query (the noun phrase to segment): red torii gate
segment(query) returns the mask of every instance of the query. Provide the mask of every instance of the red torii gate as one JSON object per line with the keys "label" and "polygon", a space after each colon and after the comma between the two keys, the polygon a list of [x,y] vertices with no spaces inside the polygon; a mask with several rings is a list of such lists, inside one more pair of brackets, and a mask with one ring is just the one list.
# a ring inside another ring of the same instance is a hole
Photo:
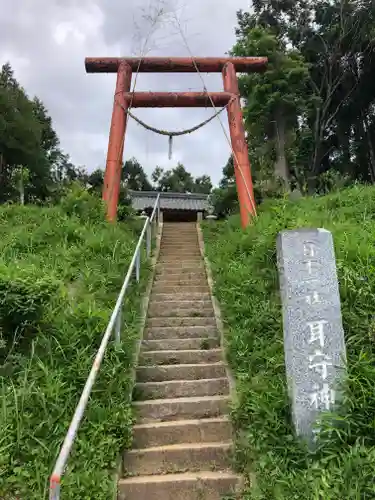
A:
{"label": "red torii gate", "polygon": [[[267,58],[260,57],[210,58],[179,58],[148,57],[144,58],[85,58],[85,65],[87,73],[117,73],[117,78],[111,124],[103,192],[103,199],[107,204],[107,219],[113,222],[116,218],[120,187],[124,143],[127,119],[127,110],[131,107],[206,107],[212,104],[216,106],[228,106],[228,118],[234,161],[236,182],[240,209],[242,226],[246,228],[255,212],[255,204],[249,158],[240,103],[240,97],[236,72],[260,72],[266,68]],[[190,73],[198,71],[203,72],[222,72],[224,85],[224,92],[207,93],[207,92],[166,93],[158,92],[130,92],[132,72],[169,72]]]}

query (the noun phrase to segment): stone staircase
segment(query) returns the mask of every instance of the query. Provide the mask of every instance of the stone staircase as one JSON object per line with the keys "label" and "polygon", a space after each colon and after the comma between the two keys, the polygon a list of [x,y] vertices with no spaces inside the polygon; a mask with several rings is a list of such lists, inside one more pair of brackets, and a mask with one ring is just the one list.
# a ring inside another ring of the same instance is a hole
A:
{"label": "stone staircase", "polygon": [[231,470],[232,443],[231,428],[228,415],[229,383],[219,344],[219,339],[203,260],[200,253],[196,225],[189,223],[164,224],[159,258],[149,304],[148,315],[137,372],[134,402],[138,418],[134,431],[133,449],[124,454],[124,477],[118,483],[118,499],[123,500],[217,500],[227,496],[233,498],[240,479]]}

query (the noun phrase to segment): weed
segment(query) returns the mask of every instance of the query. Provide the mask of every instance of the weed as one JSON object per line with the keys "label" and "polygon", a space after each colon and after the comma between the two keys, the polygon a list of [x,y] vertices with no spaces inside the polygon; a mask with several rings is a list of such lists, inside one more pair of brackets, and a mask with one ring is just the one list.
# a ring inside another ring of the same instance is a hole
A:
{"label": "weed", "polygon": [[200,346],[200,349],[203,350],[209,350],[210,348],[210,343],[208,339],[202,339]]}
{"label": "weed", "polygon": [[144,394],[141,388],[138,387],[140,386],[134,385],[132,393],[132,400],[133,402],[137,401],[141,401],[145,399]]}
{"label": "weed", "polygon": [[[4,206],[0,209],[0,446],[0,498],[23,498],[39,500],[48,496],[48,479],[87,377],[135,247],[138,231],[135,225],[109,225],[105,223],[101,203],[85,196],[67,198],[60,207],[51,208]],[[137,328],[139,297],[148,271],[145,265],[141,287],[132,284],[124,305],[122,343],[120,348],[111,343],[107,351],[64,475],[62,490],[63,498],[108,500],[113,489],[112,474],[120,451],[131,443],[132,414],[130,405],[132,357]]]}

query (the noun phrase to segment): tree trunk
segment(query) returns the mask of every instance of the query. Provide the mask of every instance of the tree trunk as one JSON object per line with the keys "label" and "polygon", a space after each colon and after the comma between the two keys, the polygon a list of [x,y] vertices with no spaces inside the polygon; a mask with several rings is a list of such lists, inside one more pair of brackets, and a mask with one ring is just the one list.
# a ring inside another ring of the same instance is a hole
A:
{"label": "tree trunk", "polygon": [[20,173],[19,185],[20,203],[23,206],[25,202],[24,186],[23,171],[22,169]]}
{"label": "tree trunk", "polygon": [[25,204],[25,200],[24,191],[23,181],[21,179],[20,186],[20,204],[23,206]]}
{"label": "tree trunk", "polygon": [[317,178],[321,171],[322,146],[322,138],[320,133],[315,138],[315,142],[311,162],[311,167],[307,172],[307,180],[306,178],[307,185],[307,189],[309,196],[313,195],[316,191],[317,185]]}
{"label": "tree trunk", "polygon": [[287,192],[290,192],[290,179],[289,170],[286,158],[285,150],[286,138],[286,130],[285,119],[282,113],[282,110],[279,111],[276,115],[276,161],[274,167],[274,171],[276,179],[281,179],[283,183],[284,187]]}
{"label": "tree trunk", "polygon": [[353,171],[353,166],[351,161],[350,152],[350,130],[343,124],[339,123],[339,125],[337,128],[337,135],[341,151],[342,151],[342,158],[343,164],[342,169],[343,173],[349,175],[352,179],[355,174]]}
{"label": "tree trunk", "polygon": [[363,123],[363,128],[365,132],[366,136],[369,154],[370,162],[369,170],[372,183],[374,183],[375,181],[375,155],[373,146],[370,135],[368,122],[367,118],[364,113],[362,113]]}
{"label": "tree trunk", "polygon": [[24,171],[22,166],[18,166],[17,169],[18,183],[17,181],[18,187],[20,200],[20,204],[23,206],[25,202],[24,182]]}

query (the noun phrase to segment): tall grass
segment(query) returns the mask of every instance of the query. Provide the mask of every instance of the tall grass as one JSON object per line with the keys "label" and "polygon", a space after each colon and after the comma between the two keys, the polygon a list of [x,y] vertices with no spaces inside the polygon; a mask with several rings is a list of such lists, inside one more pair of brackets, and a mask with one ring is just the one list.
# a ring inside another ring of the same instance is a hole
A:
{"label": "tall grass", "polygon": [[[140,228],[136,225],[109,225],[105,224],[101,205],[89,197],[72,194],[60,207],[50,208],[24,207],[1,207],[0,215],[0,498],[34,500],[47,497],[48,478],[82,390],[132,256]],[[148,270],[145,266],[141,286],[132,285],[126,299],[123,320],[123,342],[120,348],[111,343],[104,360],[70,459],[63,483],[63,498],[83,499],[109,500],[113,491],[112,475],[119,452],[130,444],[132,417],[130,403],[130,371],[139,314],[139,299]]]}
{"label": "tall grass", "polygon": [[[239,230],[239,220],[235,217],[223,223],[205,224],[204,231],[207,253],[212,264],[217,294],[223,310],[228,344],[228,358],[236,377],[239,402],[232,415],[237,432],[237,463],[249,482],[243,499],[270,500],[350,500],[375,499],[375,357],[374,353],[375,271],[375,188],[358,186],[328,196],[291,202],[283,200],[263,205],[259,217],[247,231]],[[283,346],[282,320],[276,257],[276,236],[280,230],[303,227],[323,227],[333,232],[348,358],[348,374],[345,386],[345,398],[339,413],[341,424],[330,437],[331,419],[327,418],[321,438],[321,445],[315,454],[307,453],[294,434],[287,393]]]}

